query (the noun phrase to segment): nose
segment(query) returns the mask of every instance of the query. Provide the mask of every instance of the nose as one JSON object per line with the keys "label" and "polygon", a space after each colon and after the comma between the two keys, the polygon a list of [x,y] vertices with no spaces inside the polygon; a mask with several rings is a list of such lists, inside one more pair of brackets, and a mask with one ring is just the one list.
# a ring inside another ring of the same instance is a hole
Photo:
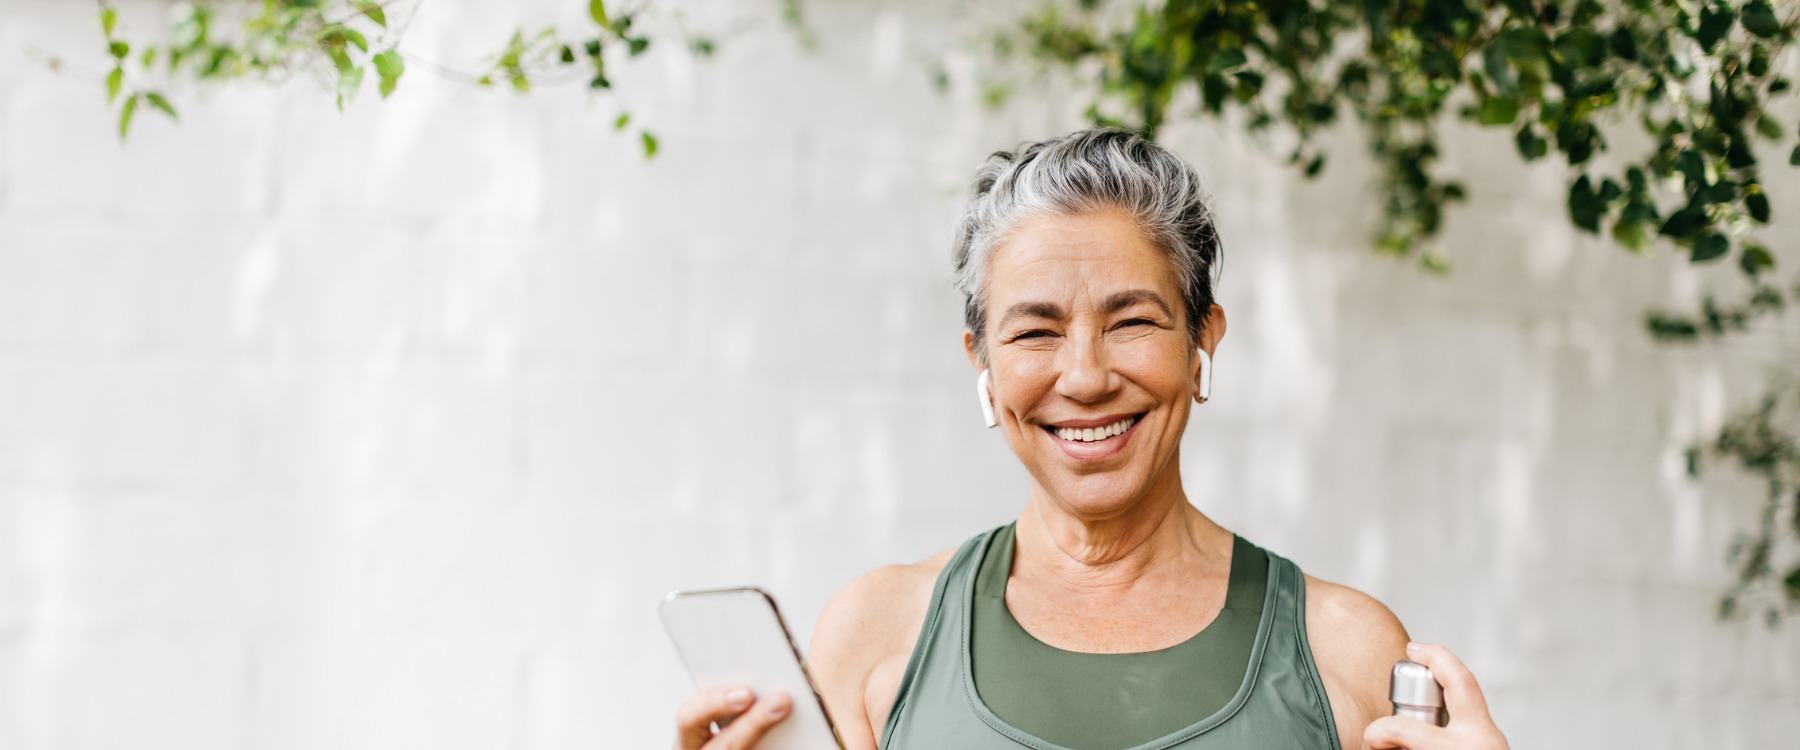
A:
{"label": "nose", "polygon": [[1097,336],[1074,336],[1067,346],[1062,347],[1061,367],[1055,390],[1061,395],[1081,403],[1095,403],[1105,400],[1111,393],[1114,387],[1111,368],[1103,345]]}

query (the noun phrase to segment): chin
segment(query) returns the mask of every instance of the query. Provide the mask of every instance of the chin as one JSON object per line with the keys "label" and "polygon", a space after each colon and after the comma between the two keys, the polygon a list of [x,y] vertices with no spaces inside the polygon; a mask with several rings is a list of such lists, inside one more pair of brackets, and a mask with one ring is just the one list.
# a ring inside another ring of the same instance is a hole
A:
{"label": "chin", "polygon": [[1048,488],[1051,499],[1076,516],[1096,520],[1114,517],[1129,511],[1145,498],[1147,482],[1134,478],[1104,475],[1063,477]]}

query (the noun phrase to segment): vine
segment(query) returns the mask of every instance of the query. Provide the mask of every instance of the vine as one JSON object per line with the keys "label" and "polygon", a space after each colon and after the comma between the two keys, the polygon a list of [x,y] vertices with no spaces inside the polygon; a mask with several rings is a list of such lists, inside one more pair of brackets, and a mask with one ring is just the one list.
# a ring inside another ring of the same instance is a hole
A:
{"label": "vine", "polygon": [[[613,88],[609,66],[640,56],[651,47],[652,37],[640,29],[648,1],[626,8],[609,8],[604,0],[586,0],[584,28],[570,35],[551,26],[535,32],[517,29],[479,72],[465,72],[415,56],[402,47],[404,30],[422,0],[263,0],[252,3],[212,1],[178,6],[168,30],[157,40],[130,39],[121,31],[117,9],[101,0],[98,19],[113,65],[105,80],[107,100],[118,107],[118,136],[125,139],[142,104],[173,118],[179,116],[164,85],[180,77],[206,83],[242,79],[279,83],[299,73],[315,76],[330,90],[340,111],[357,96],[371,76],[381,99],[394,93],[413,62],[447,76],[482,86],[506,86],[523,95],[539,80],[578,78],[592,91],[603,92]],[[688,36],[687,49],[706,57],[714,52],[714,41],[704,36]],[[651,131],[637,130],[645,156],[654,156],[659,144]],[[613,125],[619,131],[631,127],[631,114],[622,108]]]}

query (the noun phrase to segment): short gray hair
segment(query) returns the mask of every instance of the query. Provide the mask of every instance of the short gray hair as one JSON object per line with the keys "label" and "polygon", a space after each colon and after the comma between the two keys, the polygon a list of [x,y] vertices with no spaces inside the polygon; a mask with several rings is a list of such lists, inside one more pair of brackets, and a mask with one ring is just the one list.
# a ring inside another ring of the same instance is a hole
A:
{"label": "short gray hair", "polygon": [[1151,241],[1167,253],[1180,281],[1190,339],[1197,343],[1203,321],[1214,300],[1213,287],[1223,252],[1210,209],[1201,190],[1197,172],[1172,152],[1129,130],[1108,127],[1083,130],[992,154],[977,173],[970,200],[958,227],[954,255],[954,284],[965,296],[965,321],[976,340],[977,353],[985,360],[985,303],[982,286],[992,250],[1022,218],[1041,213],[1077,215],[1115,208],[1128,212]]}

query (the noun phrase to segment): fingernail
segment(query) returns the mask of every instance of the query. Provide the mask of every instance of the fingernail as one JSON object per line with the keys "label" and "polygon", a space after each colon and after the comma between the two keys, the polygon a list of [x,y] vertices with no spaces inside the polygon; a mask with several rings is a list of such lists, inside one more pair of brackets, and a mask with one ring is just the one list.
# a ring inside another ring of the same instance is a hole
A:
{"label": "fingernail", "polygon": [[789,704],[784,702],[771,705],[768,709],[767,714],[772,718],[780,718],[786,715],[789,709]]}
{"label": "fingernail", "polygon": [[1406,647],[1407,653],[1416,653],[1422,649],[1421,644],[1414,642],[1409,642]]}
{"label": "fingernail", "polygon": [[740,688],[730,691],[726,696],[729,704],[735,707],[742,707],[748,705],[752,698],[751,690]]}

